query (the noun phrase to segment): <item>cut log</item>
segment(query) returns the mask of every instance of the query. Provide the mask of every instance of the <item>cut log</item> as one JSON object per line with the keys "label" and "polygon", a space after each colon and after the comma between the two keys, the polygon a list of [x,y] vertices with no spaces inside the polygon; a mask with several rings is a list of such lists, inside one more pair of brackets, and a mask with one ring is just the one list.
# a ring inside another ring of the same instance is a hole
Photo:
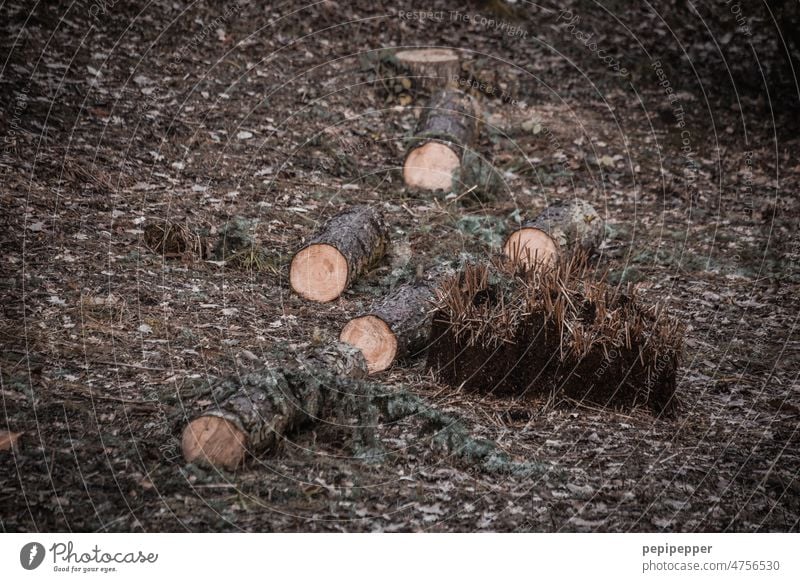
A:
{"label": "cut log", "polygon": [[293,256],[290,268],[290,282],[292,289],[304,298],[320,302],[326,302],[338,298],[345,289],[382,258],[388,245],[388,232],[380,211],[368,206],[357,206],[338,214],[329,220],[317,234]]}
{"label": "cut log", "polygon": [[336,395],[336,379],[365,377],[367,371],[366,363],[360,352],[347,344],[338,343],[298,358],[294,365],[275,369],[266,368],[243,376],[225,380],[218,385],[213,394],[219,405],[194,419],[184,429],[182,437],[182,451],[186,461],[234,470],[243,465],[248,455],[258,456],[272,449],[284,437],[307,422],[317,419],[329,393]]}
{"label": "cut log", "polygon": [[451,190],[454,186],[454,178],[460,167],[463,153],[473,147],[478,135],[479,119],[476,103],[469,95],[457,90],[444,90],[433,95],[420,119],[411,147],[408,151],[404,164],[403,177],[407,186],[427,190]]}
{"label": "cut log", "polygon": [[183,451],[186,461],[231,470],[243,466],[249,454],[259,455],[267,452],[293,429],[317,421],[333,418],[328,428],[347,427],[353,420],[353,458],[379,460],[386,455],[377,432],[381,418],[389,424],[410,416],[419,426],[417,440],[430,439],[454,457],[487,473],[526,476],[551,472],[551,466],[535,462],[517,462],[489,441],[474,438],[460,419],[432,408],[419,397],[404,390],[388,389],[361,379],[366,373],[366,363],[359,350],[351,346],[340,343],[297,359],[296,365],[259,371],[223,381],[213,393],[220,406],[194,419],[184,430]]}
{"label": "cut log", "polygon": [[412,82],[412,86],[405,88],[416,93],[433,92],[443,89],[455,87],[460,74],[460,66],[458,54],[454,50],[433,48],[398,51],[394,57],[395,61],[400,71]]}
{"label": "cut log", "polygon": [[184,431],[182,437],[182,451],[187,462],[204,462],[213,466],[234,470],[244,462],[248,444],[247,432],[242,428],[240,423],[229,420],[218,412],[213,411],[191,421]]}
{"label": "cut log", "polygon": [[374,374],[389,368],[394,361],[412,356],[424,350],[429,334],[433,302],[438,284],[446,272],[453,272],[442,269],[433,272],[425,280],[401,285],[397,289],[375,305],[367,312],[349,321],[340,333],[340,341],[350,344],[361,350],[367,363],[369,373]]}
{"label": "cut log", "polygon": [[509,236],[504,245],[504,254],[512,260],[529,268],[536,263],[553,264],[561,254],[581,249],[589,253],[593,252],[602,241],[605,232],[603,222],[596,210],[586,201],[578,199],[553,203],[534,219],[526,222]]}

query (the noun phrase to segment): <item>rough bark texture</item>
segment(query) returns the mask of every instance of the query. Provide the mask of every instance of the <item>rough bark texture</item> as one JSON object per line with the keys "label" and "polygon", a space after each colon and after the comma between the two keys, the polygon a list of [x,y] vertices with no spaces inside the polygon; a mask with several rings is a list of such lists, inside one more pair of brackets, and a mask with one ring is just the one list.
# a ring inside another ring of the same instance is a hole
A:
{"label": "rough bark texture", "polygon": [[534,219],[526,222],[517,230],[521,230],[529,228],[541,230],[552,238],[560,252],[574,250],[580,248],[588,252],[593,252],[602,241],[605,233],[603,221],[595,209],[587,202],[581,199],[573,199],[553,203]]}
{"label": "rough bark texture", "polygon": [[397,345],[396,359],[401,359],[412,355],[423,349],[427,340],[432,306],[431,302],[435,297],[434,289],[429,282],[416,282],[402,285],[371,309],[366,315],[371,315],[379,318],[387,324],[396,337]]}
{"label": "rough bark texture", "polygon": [[337,343],[297,358],[293,365],[273,369],[266,367],[240,377],[233,377],[221,381],[212,392],[212,397],[219,405],[199,416],[215,416],[229,421],[246,436],[244,446],[250,455],[257,456],[269,451],[285,436],[308,422],[318,419],[329,400],[337,398],[343,391],[337,391],[342,379],[366,377],[366,364],[359,351],[346,344]]}
{"label": "rough bark texture", "polygon": [[460,156],[465,148],[471,147],[477,139],[479,127],[479,118],[477,105],[473,98],[464,92],[453,89],[436,92],[426,105],[417,127],[411,149],[419,147],[431,139],[444,143],[450,147]]}
{"label": "rough bark texture", "polygon": [[345,288],[349,287],[355,280],[378,262],[385,254],[389,241],[388,231],[382,215],[377,209],[365,205],[351,208],[340,213],[328,220],[320,231],[295,253],[295,257],[303,250],[314,245],[330,245],[341,253],[347,264],[347,274]]}
{"label": "rough bark texture", "polygon": [[322,230],[306,243],[306,247],[315,244],[328,244],[340,251],[347,261],[348,267],[347,287],[351,284],[355,279],[377,263],[384,255],[388,246],[389,240],[388,230],[381,212],[373,207],[364,205],[351,208],[340,213],[331,218],[324,226]]}
{"label": "rough bark texture", "polygon": [[480,123],[477,105],[471,96],[459,90],[448,89],[438,92],[431,97],[421,117],[405,157],[403,174],[406,185],[413,188],[462,192],[472,200],[491,200],[498,187],[498,177],[489,164],[472,150],[478,136]]}
{"label": "rough bark texture", "polygon": [[454,191],[466,192],[461,199],[463,203],[487,203],[495,201],[499,192],[503,189],[504,183],[503,178],[496,168],[485,158],[473,150],[465,150],[461,158],[461,165],[458,172],[454,174]]}
{"label": "rough bark texture", "polygon": [[[349,427],[353,430],[353,452],[356,457],[370,461],[380,461],[387,455],[377,433],[379,421],[393,424],[405,418],[411,418],[420,425],[419,439],[431,439],[431,444],[486,473],[525,476],[541,476],[547,474],[563,479],[561,472],[550,465],[533,461],[517,461],[497,448],[492,441],[473,438],[462,420],[428,406],[420,397],[403,390],[388,390],[362,379],[366,372],[365,363],[357,349],[338,343],[297,359],[296,365],[275,370],[266,369],[223,381],[213,393],[221,401],[221,406],[210,411],[205,415],[223,418],[247,433],[247,452],[255,456],[269,452],[281,438],[294,429],[321,419],[336,419],[330,426]],[[239,462],[223,467],[200,457],[193,461],[221,468],[235,469]]]}

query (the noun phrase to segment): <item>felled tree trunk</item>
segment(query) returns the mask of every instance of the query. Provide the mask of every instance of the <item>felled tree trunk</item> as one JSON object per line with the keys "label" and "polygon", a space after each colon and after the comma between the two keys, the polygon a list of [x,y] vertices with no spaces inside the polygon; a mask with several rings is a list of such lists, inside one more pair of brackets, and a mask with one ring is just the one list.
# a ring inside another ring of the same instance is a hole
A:
{"label": "felled tree trunk", "polygon": [[591,254],[601,242],[604,236],[604,223],[595,209],[581,198],[553,203],[534,219],[526,222],[509,236],[504,245],[504,254],[514,261],[529,267],[536,263],[553,264],[561,254],[579,249]]}
{"label": "felled tree trunk", "polygon": [[406,155],[403,172],[404,180],[407,186],[427,190],[450,190],[454,188],[454,178],[460,167],[463,153],[473,147],[478,135],[479,119],[476,103],[469,95],[457,90],[444,90],[433,95],[420,119],[411,147]]}
{"label": "felled tree trunk", "polygon": [[443,446],[448,453],[486,472],[527,476],[549,472],[552,467],[536,462],[516,462],[489,441],[473,438],[459,419],[430,407],[418,397],[403,390],[385,390],[361,379],[366,373],[366,363],[358,350],[348,345],[340,343],[299,358],[294,366],[256,371],[241,378],[231,378],[222,382],[213,393],[220,404],[191,421],[183,432],[183,453],[186,461],[231,470],[241,467],[249,456],[266,455],[283,438],[304,425],[335,416],[337,426],[346,426],[353,416],[354,457],[366,459],[379,459],[385,454],[376,432],[381,418],[390,423],[411,417],[421,424],[420,439],[431,437],[432,445]]}
{"label": "felled tree trunk", "polygon": [[424,350],[427,342],[430,329],[433,303],[438,285],[445,276],[453,274],[453,270],[448,267],[442,267],[431,272],[425,279],[402,285],[376,304],[367,312],[349,321],[341,331],[340,341],[350,344],[361,350],[367,363],[369,373],[374,374],[387,369],[397,360],[410,357]]}
{"label": "felled tree trunk", "polygon": [[394,56],[394,60],[399,70],[399,80],[409,79],[403,85],[404,93],[408,93],[409,97],[418,96],[426,96],[438,90],[455,87],[460,74],[460,64],[457,52],[447,49],[427,48],[398,51]]}
{"label": "felled tree trunk", "polygon": [[317,234],[293,256],[290,268],[290,283],[293,290],[306,299],[325,302],[338,298],[345,289],[380,260],[386,252],[389,238],[387,228],[380,211],[368,206],[357,206],[338,214],[329,220]]}
{"label": "felled tree trunk", "polygon": [[297,359],[293,366],[273,369],[264,368],[246,375],[225,380],[218,385],[213,394],[218,405],[192,420],[182,432],[182,451],[186,461],[233,470],[243,465],[248,455],[258,456],[274,448],[281,439],[306,423],[318,419],[331,393],[336,395],[336,378],[357,378],[366,376],[366,363],[360,352],[347,344],[338,343]]}

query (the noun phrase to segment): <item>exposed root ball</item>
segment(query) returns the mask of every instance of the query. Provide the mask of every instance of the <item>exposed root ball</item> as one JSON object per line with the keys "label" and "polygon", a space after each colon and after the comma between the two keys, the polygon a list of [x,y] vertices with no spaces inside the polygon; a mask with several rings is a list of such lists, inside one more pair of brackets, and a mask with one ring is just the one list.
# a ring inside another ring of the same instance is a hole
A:
{"label": "exposed root ball", "polygon": [[661,308],[642,306],[632,287],[623,293],[602,281],[590,280],[584,255],[560,260],[548,269],[515,270],[508,262],[467,266],[460,274],[445,281],[438,292],[438,310],[434,317],[427,363],[442,382],[470,390],[518,395],[543,395],[553,399],[569,398],[607,406],[628,408],[643,405],[658,413],[670,411],[674,407],[676,376],[682,341],[681,325]]}

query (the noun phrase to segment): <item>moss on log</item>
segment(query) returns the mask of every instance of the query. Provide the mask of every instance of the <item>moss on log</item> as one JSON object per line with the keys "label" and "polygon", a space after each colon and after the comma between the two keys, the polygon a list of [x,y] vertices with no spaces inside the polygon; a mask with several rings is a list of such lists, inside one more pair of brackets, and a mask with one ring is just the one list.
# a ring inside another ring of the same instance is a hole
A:
{"label": "moss on log", "polygon": [[184,458],[189,462],[197,462],[233,470],[242,465],[248,455],[259,456],[275,448],[282,438],[309,422],[318,419],[328,401],[339,397],[339,389],[347,378],[366,376],[366,363],[358,350],[346,344],[338,343],[296,358],[290,365],[274,369],[266,368],[238,377],[227,378],[219,383],[211,394],[217,405],[194,419],[184,429],[182,443]]}
{"label": "moss on log", "polygon": [[504,252],[506,256],[526,266],[531,266],[535,263],[553,264],[560,255],[577,250],[592,253],[602,241],[605,233],[604,223],[595,209],[583,199],[554,202],[533,219],[525,222],[509,236],[504,245]]}
{"label": "moss on log", "polygon": [[263,368],[240,377],[225,378],[214,387],[212,394],[218,405],[193,419],[185,428],[183,434],[183,453],[187,462],[230,470],[241,468],[249,457],[258,457],[274,451],[281,440],[295,431],[318,422],[326,422],[329,427],[351,427],[353,454],[363,460],[380,461],[386,454],[378,435],[380,423],[395,423],[404,419],[419,425],[419,440],[432,444],[457,458],[468,467],[484,472],[526,477],[558,474],[551,465],[534,461],[518,461],[498,450],[493,442],[472,437],[464,422],[455,416],[439,411],[425,403],[423,399],[402,389],[389,389],[365,380],[366,364],[359,350],[345,344],[337,344],[292,358],[291,364],[274,369]]}

